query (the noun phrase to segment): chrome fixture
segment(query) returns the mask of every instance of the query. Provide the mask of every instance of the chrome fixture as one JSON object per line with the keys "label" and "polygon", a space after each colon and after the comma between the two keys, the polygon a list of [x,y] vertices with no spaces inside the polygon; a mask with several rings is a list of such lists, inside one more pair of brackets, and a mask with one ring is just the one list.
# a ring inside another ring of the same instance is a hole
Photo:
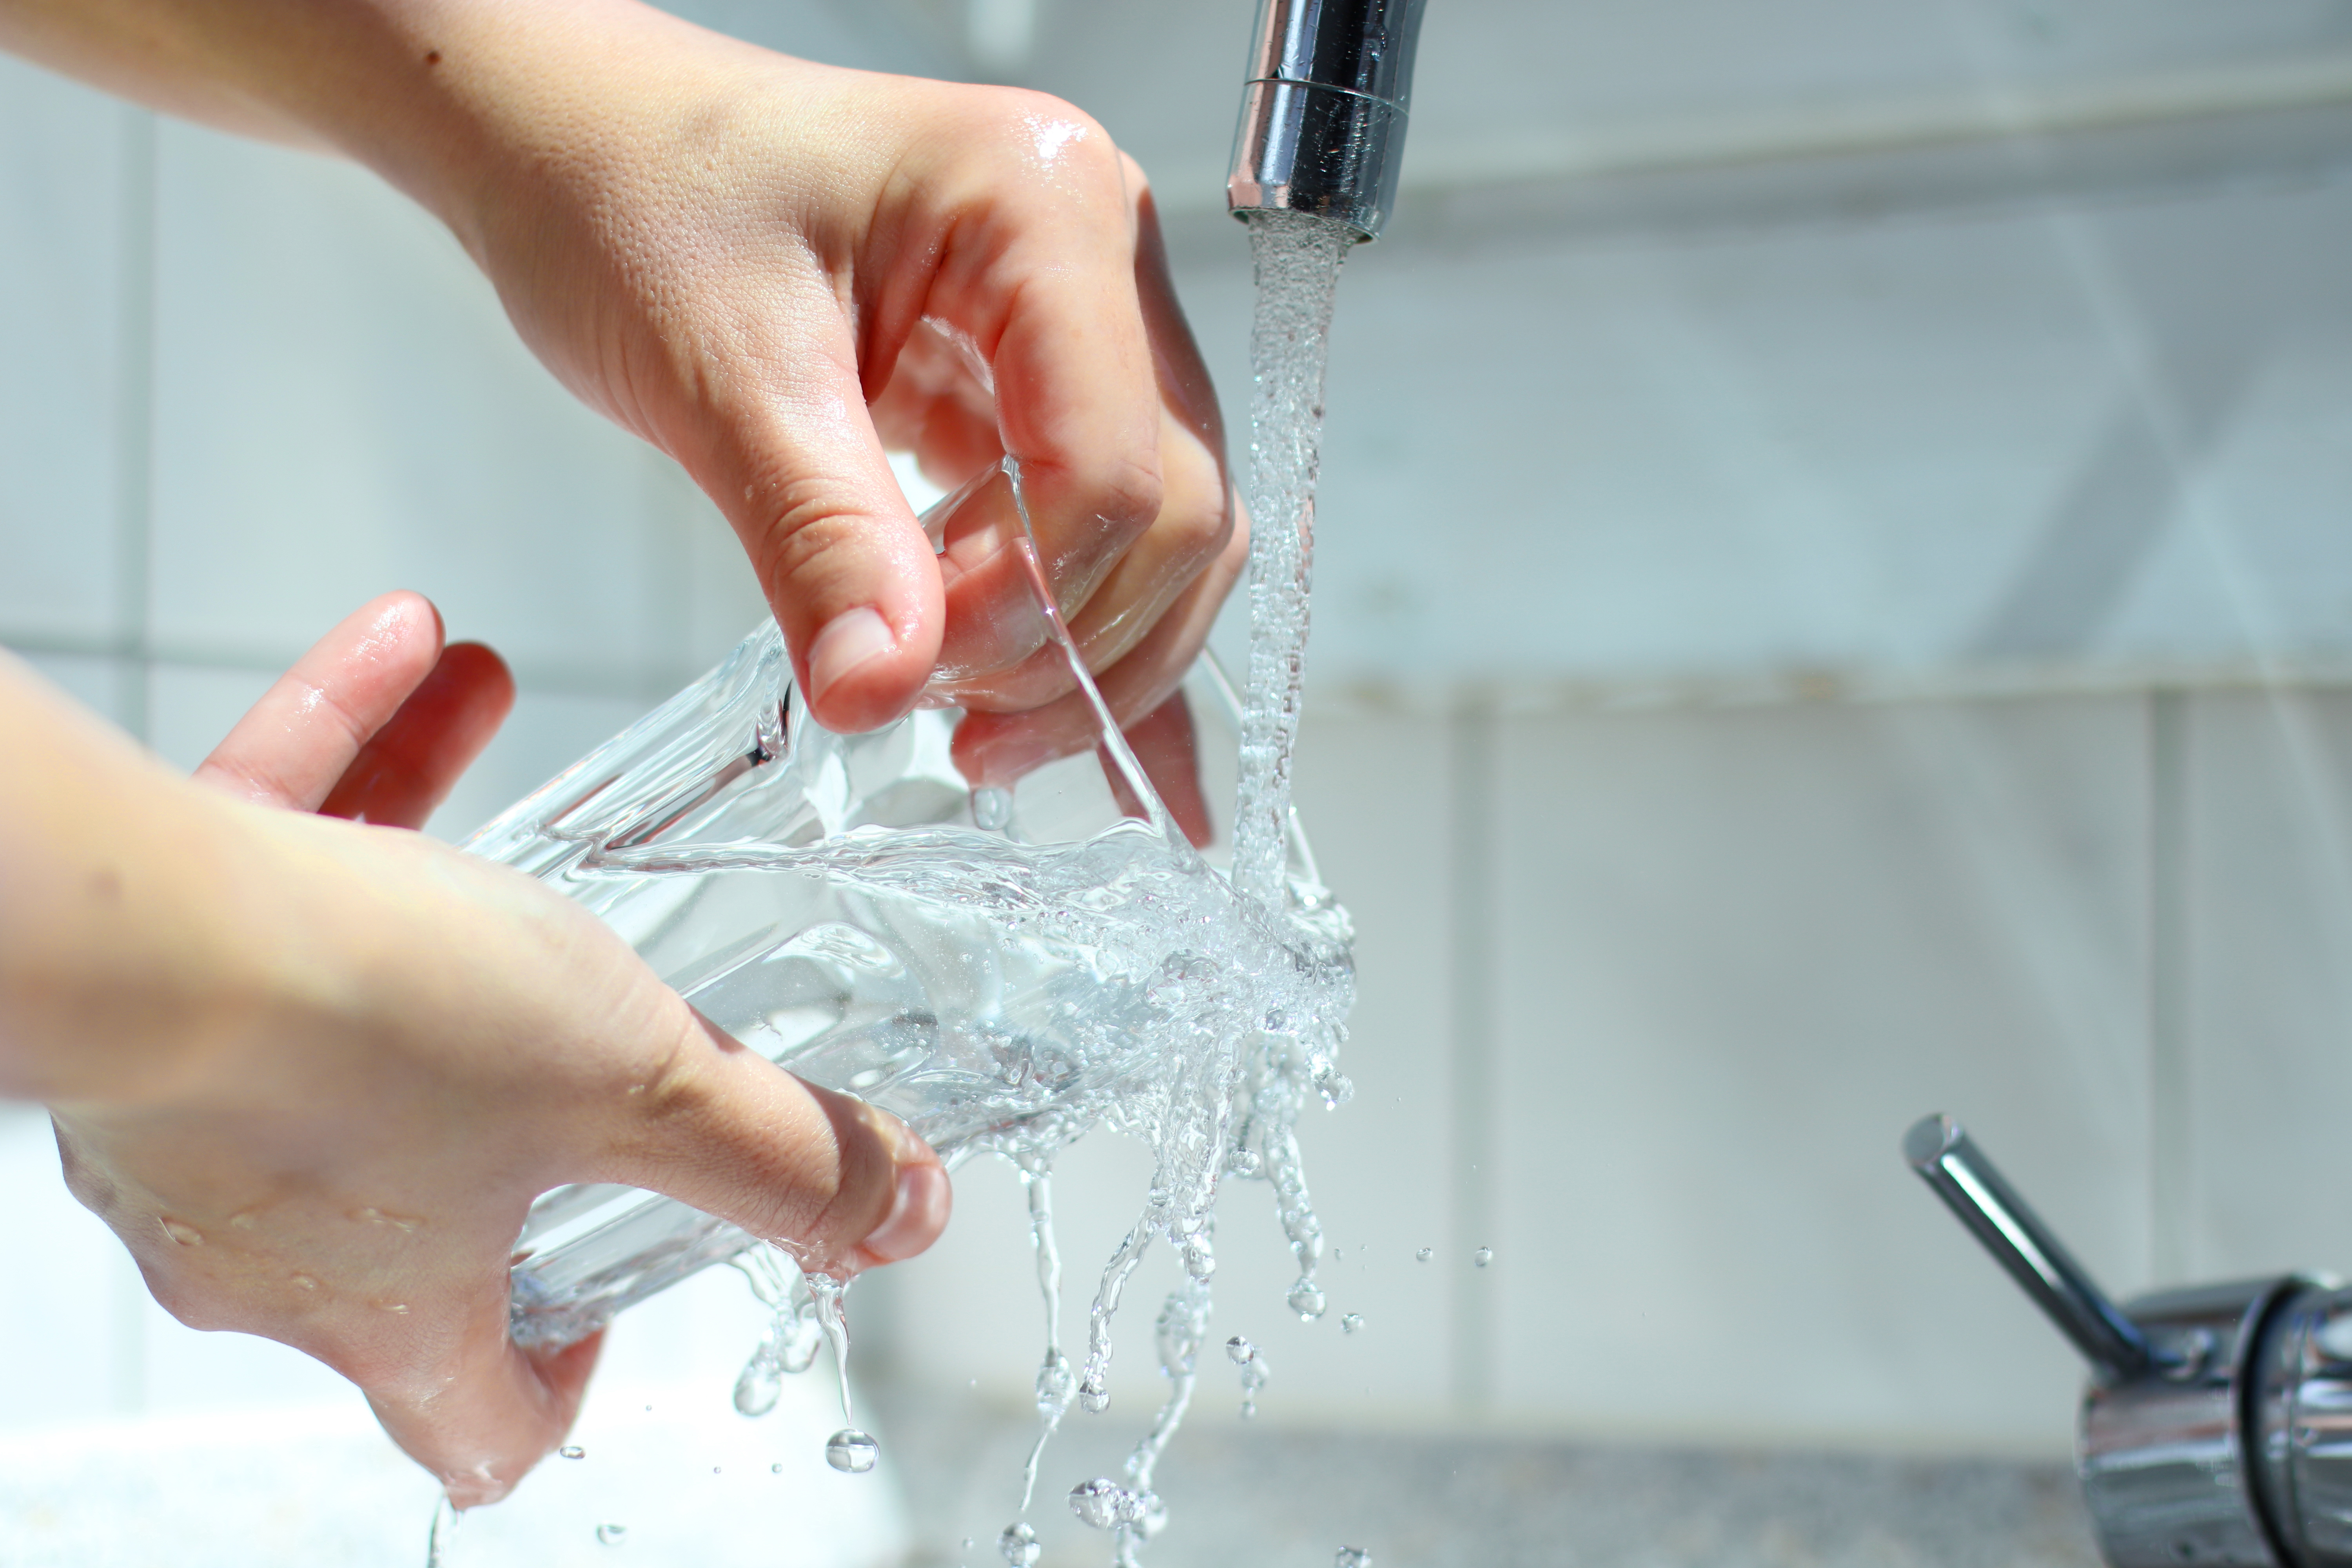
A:
{"label": "chrome fixture", "polygon": [[2352,1568],[2352,1291],[2321,1277],[2297,1274],[2160,1292],[2117,1306],[2105,1295],[1954,1121],[1932,1115],[1913,1125],[1904,1140],[1904,1157],[2091,1363],[2078,1428],[2077,1469],[2104,1558],[2116,1568],[2179,1568],[2185,1563],[2231,1568]]}
{"label": "chrome fixture", "polygon": [[1412,63],[1424,0],[1262,0],[1227,190],[1233,212],[1297,209],[1347,221],[1366,239],[1376,237],[1392,209],[1406,128]]}

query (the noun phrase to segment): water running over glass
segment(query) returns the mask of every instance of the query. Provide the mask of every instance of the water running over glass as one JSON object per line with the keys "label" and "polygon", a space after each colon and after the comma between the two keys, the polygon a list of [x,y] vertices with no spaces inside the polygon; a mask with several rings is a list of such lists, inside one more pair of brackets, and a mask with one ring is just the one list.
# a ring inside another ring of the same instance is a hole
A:
{"label": "water running over glass", "polygon": [[[1072,1404],[1106,1408],[1114,1322],[1125,1282],[1156,1240],[1177,1247],[1186,1275],[1158,1319],[1157,1349],[1171,1393],[1118,1482],[1098,1483],[1123,1563],[1165,1521],[1150,1474],[1185,1413],[1210,1315],[1214,1196],[1224,1178],[1267,1180],[1299,1269],[1288,1303],[1309,1320],[1322,1314],[1321,1244],[1294,1126],[1307,1104],[1342,1104],[1350,1091],[1336,1063],[1352,990],[1348,919],[1319,882],[1288,805],[1288,752],[1296,729],[1315,457],[1321,336],[1341,247],[1311,218],[1252,226],[1271,309],[1261,309],[1250,707],[1246,716],[1206,658],[1162,708],[1115,721],[1077,657],[1039,568],[1015,465],[991,469],[925,516],[935,544],[993,536],[1000,581],[979,634],[952,641],[923,708],[873,735],[835,736],[800,704],[777,628],[763,624],[722,666],[487,826],[467,847],[535,874],[599,913],[712,1022],[804,1079],[864,1098],[906,1119],[952,1166],[978,1152],[1011,1159],[1027,1186],[1047,1343],[1036,1381],[1041,1433],[1023,1476],[1025,1517],[1046,1443]],[[739,1411],[759,1415],[829,1342],[841,1382],[845,1426],[826,1447],[835,1468],[870,1470],[879,1449],[850,1416],[840,1285],[811,1259],[652,1194],[604,1184],[560,1189],[539,1201],[518,1243],[510,1327],[527,1347],[572,1343],[631,1304],[713,1262],[735,1260],[775,1317],[734,1389]],[[1139,1136],[1156,1155],[1142,1214],[1103,1269],[1081,1368],[1062,1349],[1051,1199],[1052,1156],[1097,1125]],[[1067,694],[1025,717],[992,712],[992,679],[1024,660],[1057,667]],[[1228,731],[1238,783],[1230,839],[1202,781]],[[999,1542],[1009,1563],[1034,1562],[1038,1547],[1024,1517]]]}

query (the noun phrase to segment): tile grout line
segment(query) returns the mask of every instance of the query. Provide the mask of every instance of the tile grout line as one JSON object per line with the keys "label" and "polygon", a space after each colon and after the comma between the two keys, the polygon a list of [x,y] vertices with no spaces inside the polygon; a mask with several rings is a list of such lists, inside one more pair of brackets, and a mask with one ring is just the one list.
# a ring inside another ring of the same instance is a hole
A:
{"label": "tile grout line", "polygon": [[1470,1264],[1471,1250],[1490,1244],[1495,1218],[1494,1000],[1496,985],[1494,959],[1496,763],[1496,715],[1475,700],[1456,710],[1448,719],[1449,832],[1449,1086],[1451,1092],[1451,1257],[1446,1260],[1452,1280],[1451,1384],[1454,1402],[1465,1412],[1486,1408],[1494,1394],[1492,1278]]}
{"label": "tile grout line", "polygon": [[2188,695],[2179,690],[2158,689],[2148,692],[2149,787],[2147,991],[2149,1074],[2149,1247],[2152,1280],[2161,1286],[2189,1279],[2192,1263],[2187,1242],[2193,1154],[2188,1053],[2188,1020],[2189,944],[2188,926]]}

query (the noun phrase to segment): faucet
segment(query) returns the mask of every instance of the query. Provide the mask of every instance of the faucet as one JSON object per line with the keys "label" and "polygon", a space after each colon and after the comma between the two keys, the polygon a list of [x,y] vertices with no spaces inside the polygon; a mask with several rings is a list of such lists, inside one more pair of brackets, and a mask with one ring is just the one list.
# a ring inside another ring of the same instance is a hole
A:
{"label": "faucet", "polygon": [[1239,217],[1258,211],[1289,210],[1312,213],[1347,222],[1364,241],[1377,237],[1393,207],[1406,127],[1412,63],[1424,0],[1261,0],[1228,186],[1229,207]]}
{"label": "faucet", "polygon": [[2237,1568],[2352,1568],[2352,1291],[2320,1275],[2293,1274],[2158,1292],[2119,1306],[2109,1300],[1958,1126],[1947,1116],[1928,1116],[1911,1127],[1904,1142],[1905,1159],[2084,1354],[2091,1368],[2080,1413],[2076,1468],[2102,1553],[2112,1568],[2178,1568],[2186,1563]]}

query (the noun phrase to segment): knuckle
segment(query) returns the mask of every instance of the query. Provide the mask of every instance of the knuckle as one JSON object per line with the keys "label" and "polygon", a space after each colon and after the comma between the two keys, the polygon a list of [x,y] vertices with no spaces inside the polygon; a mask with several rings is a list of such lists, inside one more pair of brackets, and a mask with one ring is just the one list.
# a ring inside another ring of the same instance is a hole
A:
{"label": "knuckle", "polygon": [[1111,528],[1139,534],[1160,520],[1167,489],[1157,462],[1140,452],[1115,452],[1103,455],[1098,467],[1083,477],[1090,510]]}

